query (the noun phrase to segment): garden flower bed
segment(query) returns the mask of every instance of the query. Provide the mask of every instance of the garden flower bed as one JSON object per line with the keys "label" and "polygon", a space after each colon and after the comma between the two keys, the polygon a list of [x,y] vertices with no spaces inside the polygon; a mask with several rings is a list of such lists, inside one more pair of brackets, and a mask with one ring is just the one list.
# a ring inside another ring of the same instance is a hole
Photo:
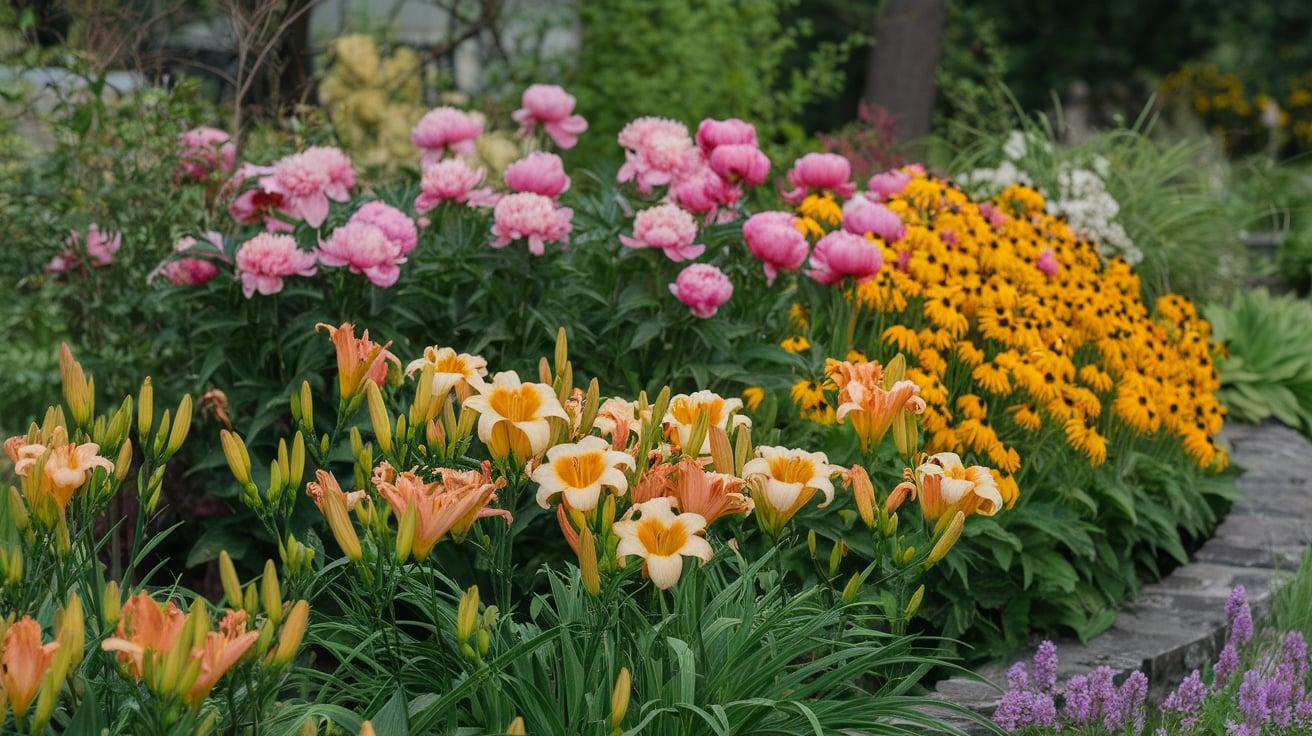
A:
{"label": "garden flower bed", "polygon": [[[568,167],[569,151],[588,128],[565,89],[534,84],[515,113],[518,157],[500,173],[477,151],[491,121],[452,106],[434,108],[414,122],[411,157],[370,181],[345,151],[315,140],[252,162],[218,129],[184,131],[170,162],[179,199],[196,204],[198,226],[147,269],[160,369],[110,409],[71,350],[61,356],[64,402],[5,445],[17,478],[4,509],[5,600],[29,677],[7,691],[15,722],[27,730],[119,727],[154,733],[302,733],[319,727],[377,733],[721,733],[951,730],[918,691],[959,662],[1012,650],[1036,628],[1091,636],[1111,625],[1115,606],[1214,528],[1232,491],[1210,327],[1187,298],[1167,293],[1147,304],[1135,269],[1051,212],[1039,191],[1016,183],[984,202],[914,164],[854,182],[848,160],[834,154],[804,154],[777,180],[749,122],[705,119],[695,132],[670,119],[636,118],[617,137],[625,162],[613,174]],[[46,265],[46,276],[69,297],[112,289],[145,250],[103,221],[87,222]],[[177,561],[157,559],[175,487],[225,498],[232,513],[208,521],[186,557],[215,567],[223,597],[213,604],[177,585]]]}

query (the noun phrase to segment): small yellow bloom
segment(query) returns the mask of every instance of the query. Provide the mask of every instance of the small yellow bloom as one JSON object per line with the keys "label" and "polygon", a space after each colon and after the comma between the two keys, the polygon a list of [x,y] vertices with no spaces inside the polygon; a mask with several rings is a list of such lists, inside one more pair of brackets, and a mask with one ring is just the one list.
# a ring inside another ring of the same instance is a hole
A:
{"label": "small yellow bloom", "polygon": [[457,353],[454,349],[447,347],[431,346],[424,349],[423,357],[412,361],[406,368],[406,374],[411,375],[430,365],[434,367],[433,394],[438,397],[444,396],[453,389],[462,401],[468,398],[475,385],[479,384],[488,373],[486,360],[482,357],[465,353]]}
{"label": "small yellow bloom", "polygon": [[547,449],[552,434],[550,419],[569,421],[564,409],[552,388],[544,383],[523,383],[515,371],[496,373],[491,383],[481,383],[475,387],[478,393],[469,397],[463,407],[479,413],[478,434],[494,458],[502,459],[512,455],[521,462],[537,456]]}
{"label": "small yellow bloom", "polygon": [[784,339],[779,343],[781,348],[790,353],[800,353],[809,350],[811,345],[808,339],[804,336],[799,335]]}
{"label": "small yellow bloom", "polygon": [[533,471],[532,478],[538,484],[537,501],[542,508],[549,508],[553,502],[562,496],[571,508],[588,513],[597,507],[603,491],[608,488],[618,496],[628,489],[628,480],[623,471],[634,469],[634,458],[626,453],[613,450],[607,441],[599,437],[588,436],[575,443],[558,445],[548,450],[544,462]]}

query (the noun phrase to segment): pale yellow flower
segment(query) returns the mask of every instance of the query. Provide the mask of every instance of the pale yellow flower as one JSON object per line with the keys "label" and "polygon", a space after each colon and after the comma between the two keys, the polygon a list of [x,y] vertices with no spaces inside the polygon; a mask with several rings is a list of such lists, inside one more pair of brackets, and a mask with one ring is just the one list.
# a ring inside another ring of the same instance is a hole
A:
{"label": "pale yellow flower", "polygon": [[[638,556],[644,559],[644,570],[656,586],[663,590],[674,586],[681,576],[684,556],[696,557],[704,562],[711,560],[713,552],[707,540],[701,535],[707,523],[702,516],[692,513],[675,514],[673,510],[674,498],[660,497],[633,506],[621,521],[614,523],[613,529],[619,540],[616,552],[619,557]],[[633,518],[636,511],[638,518]]]}

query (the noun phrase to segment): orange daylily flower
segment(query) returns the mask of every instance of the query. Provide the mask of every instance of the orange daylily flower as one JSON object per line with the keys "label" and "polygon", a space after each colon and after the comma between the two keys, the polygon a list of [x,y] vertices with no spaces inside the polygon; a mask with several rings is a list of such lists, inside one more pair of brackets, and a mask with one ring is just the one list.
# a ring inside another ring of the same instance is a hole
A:
{"label": "orange daylily flower", "polygon": [[991,516],[997,513],[1003,506],[1004,502],[992,472],[983,466],[965,466],[957,454],[943,451],[932,456],[915,470],[915,475],[920,487],[920,500],[923,517],[932,523],[945,513],[958,510],[967,515],[976,514]]}
{"label": "orange daylily flower", "polygon": [[10,626],[4,635],[3,650],[0,662],[3,668],[2,681],[9,704],[17,716],[25,715],[41,684],[43,677],[50,666],[55,652],[60,645],[56,642],[41,644],[41,625],[29,616],[25,616]]}
{"label": "orange daylily flower", "polygon": [[172,651],[186,618],[185,614],[171,601],[162,606],[143,590],[123,604],[115,636],[105,639],[102,643],[102,650],[109,652],[116,652],[119,662],[128,666],[129,670],[134,677],[141,678],[145,670],[145,660],[148,655],[165,655]]}
{"label": "orange daylily flower", "polygon": [[826,373],[839,390],[839,404],[835,416],[840,423],[849,418],[861,442],[863,450],[869,450],[879,444],[901,411],[905,410],[918,414],[924,411],[926,403],[919,395],[920,388],[916,383],[906,380],[897,381],[887,388],[883,384],[883,369],[877,362],[858,363],[842,362],[830,359],[826,365]]}
{"label": "orange daylily flower", "polygon": [[200,671],[187,696],[189,702],[196,702],[204,699],[227,671],[238,662],[259,637],[259,631],[246,631],[247,615],[245,611],[230,611],[219,624],[219,632],[207,632],[200,654]]}
{"label": "orange daylily flower", "polygon": [[[307,482],[306,492],[313,500],[329,525],[334,537],[346,556],[353,561],[358,561],[363,557],[358,536],[351,521],[349,512],[355,505],[366,497],[366,492],[362,490],[347,493],[342,490],[334,475],[324,470],[316,470],[316,481]],[[378,470],[375,470],[375,483],[377,483]]]}
{"label": "orange daylily flower", "polygon": [[481,516],[500,515],[510,520],[508,511],[496,509],[486,509],[486,505],[494,499],[496,491],[504,485],[504,478],[493,483],[489,464],[480,471],[462,472],[444,468],[439,470],[442,479],[434,483],[427,483],[412,471],[402,472],[391,482],[375,478],[375,486],[399,519],[411,508],[415,508],[416,522],[412,551],[416,559],[425,560],[434,546],[449,532],[458,540],[463,538],[476,518]]}
{"label": "orange daylily flower", "polygon": [[697,460],[686,458],[675,466],[674,482],[667,495],[675,498],[680,511],[697,514],[704,518],[708,526],[720,517],[732,514],[751,515],[755,505],[752,499],[741,492],[746,482],[732,475],[715,472],[707,472]]}
{"label": "orange daylily flower", "polygon": [[386,382],[388,360],[400,366],[399,359],[387,350],[391,343],[380,345],[369,340],[368,329],[357,339],[354,325],[348,322],[336,327],[325,323],[318,323],[315,329],[328,331],[335,348],[338,371],[340,396],[343,401],[349,400],[361,390],[365,379],[371,380],[380,387]]}

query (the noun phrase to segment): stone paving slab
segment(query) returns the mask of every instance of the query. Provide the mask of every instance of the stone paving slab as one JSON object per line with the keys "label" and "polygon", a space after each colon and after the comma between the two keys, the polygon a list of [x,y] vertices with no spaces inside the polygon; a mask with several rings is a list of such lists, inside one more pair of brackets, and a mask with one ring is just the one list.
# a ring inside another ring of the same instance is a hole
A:
{"label": "stone paving slab", "polygon": [[[1115,669],[1118,681],[1137,668],[1150,678],[1150,701],[1160,701],[1188,673],[1213,661],[1224,641],[1224,603],[1234,585],[1244,584],[1256,617],[1268,610],[1274,580],[1298,565],[1304,550],[1312,541],[1312,471],[1312,443],[1292,429],[1273,424],[1227,426],[1222,436],[1232,445],[1232,461],[1246,470],[1236,483],[1244,495],[1189,563],[1176,569],[1161,580],[1143,586],[1136,599],[1125,604],[1110,629],[1086,642],[1059,640],[1059,682],[1105,665]],[[1032,649],[976,670],[986,683],[956,677],[937,683],[936,696],[991,715],[1005,687],[1005,672],[1012,662],[1033,656]],[[978,726],[956,724],[971,733],[987,733]]]}

